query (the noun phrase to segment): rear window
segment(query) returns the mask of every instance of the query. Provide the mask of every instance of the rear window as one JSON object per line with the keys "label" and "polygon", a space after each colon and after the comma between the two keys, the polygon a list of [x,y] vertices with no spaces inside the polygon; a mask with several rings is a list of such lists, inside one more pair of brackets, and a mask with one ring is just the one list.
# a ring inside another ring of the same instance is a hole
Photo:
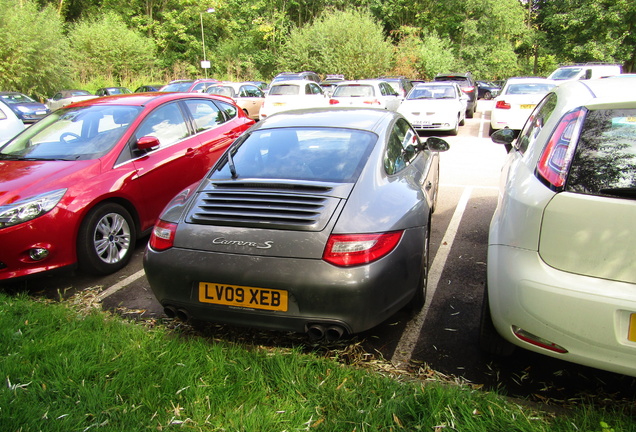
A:
{"label": "rear window", "polygon": [[343,85],[341,84],[334,90],[333,97],[371,97],[375,95],[375,91],[373,85],[363,85],[359,84]]}
{"label": "rear window", "polygon": [[411,91],[407,97],[407,99],[411,100],[420,99],[447,99],[456,97],[456,93],[455,88],[451,85],[437,85],[435,86],[420,86],[416,87]]}
{"label": "rear window", "polygon": [[285,84],[287,85],[280,85],[272,86],[268,94],[274,96],[298,95],[300,91],[300,87],[297,85]]}
{"label": "rear window", "polygon": [[636,109],[609,109],[590,111],[586,117],[567,181],[566,190],[585,194],[615,196],[634,198],[636,189]]}
{"label": "rear window", "polygon": [[509,95],[522,94],[544,94],[550,91],[556,85],[549,83],[520,83],[516,84],[510,84],[507,88],[504,93]]}
{"label": "rear window", "polygon": [[[238,179],[295,179],[315,181],[343,182],[348,183],[356,181],[362,170],[377,139],[376,135],[367,131],[331,128],[282,128],[254,131],[231,153]],[[229,179],[232,175],[226,157],[217,170],[212,175],[212,179]]]}

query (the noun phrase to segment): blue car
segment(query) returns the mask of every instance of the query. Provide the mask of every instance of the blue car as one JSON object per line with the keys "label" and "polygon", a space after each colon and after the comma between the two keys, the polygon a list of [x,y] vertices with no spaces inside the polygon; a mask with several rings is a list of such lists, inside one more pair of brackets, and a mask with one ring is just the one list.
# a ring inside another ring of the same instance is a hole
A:
{"label": "blue car", "polygon": [[34,123],[50,113],[50,109],[43,104],[36,101],[31,98],[30,97],[18,92],[0,92],[0,100],[7,104],[23,123]]}

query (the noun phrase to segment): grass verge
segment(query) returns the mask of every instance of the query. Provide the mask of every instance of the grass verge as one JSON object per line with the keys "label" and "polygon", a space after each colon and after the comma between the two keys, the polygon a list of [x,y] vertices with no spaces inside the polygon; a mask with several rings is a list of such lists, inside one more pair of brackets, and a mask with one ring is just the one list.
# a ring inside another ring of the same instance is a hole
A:
{"label": "grass verge", "polygon": [[438,382],[405,380],[364,369],[349,366],[295,349],[263,349],[188,336],[160,325],[150,328],[92,308],[80,307],[71,303],[57,303],[0,293],[0,369],[4,382],[0,389],[0,431],[133,431],[156,430],[231,431],[503,431],[575,431],[614,432],[635,430],[636,426],[627,413],[582,407],[565,416],[547,413],[512,402],[493,393]]}

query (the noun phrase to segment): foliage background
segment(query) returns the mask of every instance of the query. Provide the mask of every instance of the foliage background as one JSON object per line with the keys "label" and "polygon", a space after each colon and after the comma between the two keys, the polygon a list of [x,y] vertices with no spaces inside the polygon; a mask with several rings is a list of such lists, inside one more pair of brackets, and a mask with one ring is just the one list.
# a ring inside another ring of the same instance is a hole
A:
{"label": "foliage background", "polygon": [[[320,74],[341,73],[350,78],[402,75],[415,79],[430,79],[437,73],[470,70],[477,79],[502,79],[518,75],[547,75],[560,63],[604,61],[621,63],[625,72],[633,72],[636,55],[636,3],[632,0],[233,0],[0,0],[0,29],[3,39],[0,49],[0,89],[21,91],[42,99],[65,87],[80,87],[92,91],[103,85],[124,85],[133,89],[142,84],[167,82],[172,79],[208,76],[228,80],[269,80],[280,71],[312,70]],[[212,67],[205,72],[200,66],[204,51]]]}

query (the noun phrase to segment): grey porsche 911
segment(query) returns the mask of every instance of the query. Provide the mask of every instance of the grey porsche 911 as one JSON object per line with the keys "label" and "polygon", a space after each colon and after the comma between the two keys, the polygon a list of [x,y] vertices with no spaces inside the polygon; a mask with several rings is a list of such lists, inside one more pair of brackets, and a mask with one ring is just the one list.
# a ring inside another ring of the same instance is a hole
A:
{"label": "grey porsche 911", "polygon": [[372,109],[323,108],[284,112],[262,120],[235,141],[201,182],[182,192],[165,209],[154,228],[144,258],[144,268],[152,290],[169,317],[207,321],[309,334],[310,339],[335,339],[372,328],[405,307],[417,312],[424,305],[428,270],[430,224],[438,193],[439,153],[450,148],[444,140],[431,136],[423,142],[401,113]]}

